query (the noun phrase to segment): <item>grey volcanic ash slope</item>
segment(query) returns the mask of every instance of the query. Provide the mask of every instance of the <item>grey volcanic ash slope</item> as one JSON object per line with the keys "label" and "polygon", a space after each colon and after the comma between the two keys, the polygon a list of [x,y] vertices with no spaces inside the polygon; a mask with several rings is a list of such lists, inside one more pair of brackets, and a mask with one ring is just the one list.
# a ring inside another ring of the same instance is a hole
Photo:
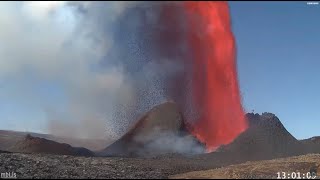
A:
{"label": "grey volcanic ash slope", "polygon": [[53,141],[42,138],[34,137],[33,137],[29,134],[25,136],[25,138],[17,142],[15,145],[8,149],[10,152],[29,153],[36,153],[55,154],[64,155],[83,156],[91,156],[95,155],[90,150],[83,148],[73,147],[67,144],[62,143],[58,143]]}
{"label": "grey volcanic ash slope", "polygon": [[[250,160],[268,159],[273,158],[291,156],[305,154],[312,152],[309,150],[316,150],[309,146],[308,143],[303,143],[290,134],[285,128],[278,118],[274,114],[270,113],[263,113],[262,115],[250,113],[246,114],[249,124],[249,128],[244,132],[237,137],[231,144],[221,147],[218,151],[227,152],[233,154],[245,159]],[[316,152],[320,152],[319,148]]]}
{"label": "grey volcanic ash slope", "polygon": [[182,115],[178,109],[176,104],[172,102],[166,102],[155,107],[148,112],[139,120],[137,122],[133,128],[121,138],[117,141],[112,144],[104,150],[101,154],[107,156],[137,156],[141,155],[145,156],[150,155],[155,155],[173,153],[189,154],[200,153],[204,152],[204,146],[199,143],[192,135],[187,132],[183,119]]}

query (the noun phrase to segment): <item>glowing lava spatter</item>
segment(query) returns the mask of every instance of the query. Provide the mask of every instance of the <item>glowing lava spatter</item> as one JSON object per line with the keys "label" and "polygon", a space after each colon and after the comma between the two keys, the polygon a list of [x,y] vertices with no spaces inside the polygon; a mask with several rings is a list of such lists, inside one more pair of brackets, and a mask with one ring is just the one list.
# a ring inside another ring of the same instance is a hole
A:
{"label": "glowing lava spatter", "polygon": [[229,143],[248,127],[244,116],[244,112],[241,104],[236,67],[236,53],[235,40],[231,28],[229,9],[227,2],[185,2],[184,5],[187,12],[187,20],[190,28],[188,38],[193,53],[193,78],[192,85],[193,101],[194,105],[200,113],[200,118],[193,123],[190,127],[190,131],[201,141],[207,145],[207,150],[211,151],[220,145]]}

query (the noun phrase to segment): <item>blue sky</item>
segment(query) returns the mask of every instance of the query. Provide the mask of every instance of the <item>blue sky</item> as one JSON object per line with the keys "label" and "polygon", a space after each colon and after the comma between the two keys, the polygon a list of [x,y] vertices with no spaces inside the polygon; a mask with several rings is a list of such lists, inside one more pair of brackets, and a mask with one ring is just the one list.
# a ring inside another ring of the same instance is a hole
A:
{"label": "blue sky", "polygon": [[277,115],[289,132],[299,139],[313,136],[320,135],[320,113],[319,109],[320,105],[320,40],[320,5],[311,6],[304,2],[230,2],[231,13],[234,33],[237,41],[238,59],[238,71],[242,94],[243,94],[243,103],[247,111],[254,110],[259,113],[264,112],[271,112]]}
{"label": "blue sky", "polygon": [[[320,135],[320,94],[320,69],[320,5],[311,6],[304,2],[230,2],[233,28],[237,43],[238,71],[244,107],[248,111],[254,110],[259,113],[266,112],[271,112],[277,115],[289,132],[299,139]],[[10,84],[16,79],[0,79],[0,129],[8,129],[39,132],[46,132],[46,115],[42,108],[42,99],[46,99],[46,104],[53,104],[53,108],[62,108],[64,95],[59,83],[54,81],[47,82],[37,78],[33,77],[23,77],[17,81],[23,84]],[[28,86],[38,86],[38,92],[30,92],[34,89]],[[32,98],[32,102],[29,97],[33,97],[36,93],[38,98]],[[33,81],[30,85],[22,83]]]}

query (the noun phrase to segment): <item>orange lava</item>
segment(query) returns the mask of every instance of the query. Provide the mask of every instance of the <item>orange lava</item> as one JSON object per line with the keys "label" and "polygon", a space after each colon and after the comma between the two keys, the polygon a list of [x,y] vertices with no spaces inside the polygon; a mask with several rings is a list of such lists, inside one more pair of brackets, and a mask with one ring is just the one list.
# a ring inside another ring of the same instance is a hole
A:
{"label": "orange lava", "polygon": [[207,1],[201,2],[193,2],[189,1],[184,3],[184,7],[187,12],[187,19],[189,26],[189,30],[188,41],[191,46],[193,57],[192,94],[192,101],[201,116],[190,126],[190,130],[201,142],[205,143],[209,152],[215,150],[218,146],[232,142],[237,136],[247,128],[247,123],[244,117],[244,111],[241,104],[241,100],[237,75],[236,56],[236,49],[235,40],[232,32],[228,2],[211,2]]}

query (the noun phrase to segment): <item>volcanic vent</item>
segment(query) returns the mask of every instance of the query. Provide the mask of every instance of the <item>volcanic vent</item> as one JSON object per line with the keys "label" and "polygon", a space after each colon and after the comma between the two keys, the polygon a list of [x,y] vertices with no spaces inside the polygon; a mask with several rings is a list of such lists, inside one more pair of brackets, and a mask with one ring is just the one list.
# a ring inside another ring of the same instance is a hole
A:
{"label": "volcanic vent", "polygon": [[184,122],[183,117],[176,104],[172,102],[167,102],[157,106],[152,109],[137,122],[124,136],[101,152],[101,155],[108,156],[143,156],[164,154],[171,153],[181,153],[185,154],[200,153],[204,152],[204,147],[198,140],[188,133]]}
{"label": "volcanic vent", "polygon": [[224,2],[172,2],[146,3],[134,6],[125,10],[115,25],[116,29],[114,42],[116,43],[112,52],[116,52],[112,55],[115,65],[120,62],[129,79],[134,79],[136,92],[139,101],[134,103],[135,108],[142,107],[154,100],[156,95],[173,100],[184,115],[184,122],[188,124],[188,131],[206,145],[207,151],[212,151],[221,145],[230,143],[241,133],[246,130],[247,126],[243,109],[241,104],[236,65],[236,45],[231,26],[231,20],[228,3]]}

